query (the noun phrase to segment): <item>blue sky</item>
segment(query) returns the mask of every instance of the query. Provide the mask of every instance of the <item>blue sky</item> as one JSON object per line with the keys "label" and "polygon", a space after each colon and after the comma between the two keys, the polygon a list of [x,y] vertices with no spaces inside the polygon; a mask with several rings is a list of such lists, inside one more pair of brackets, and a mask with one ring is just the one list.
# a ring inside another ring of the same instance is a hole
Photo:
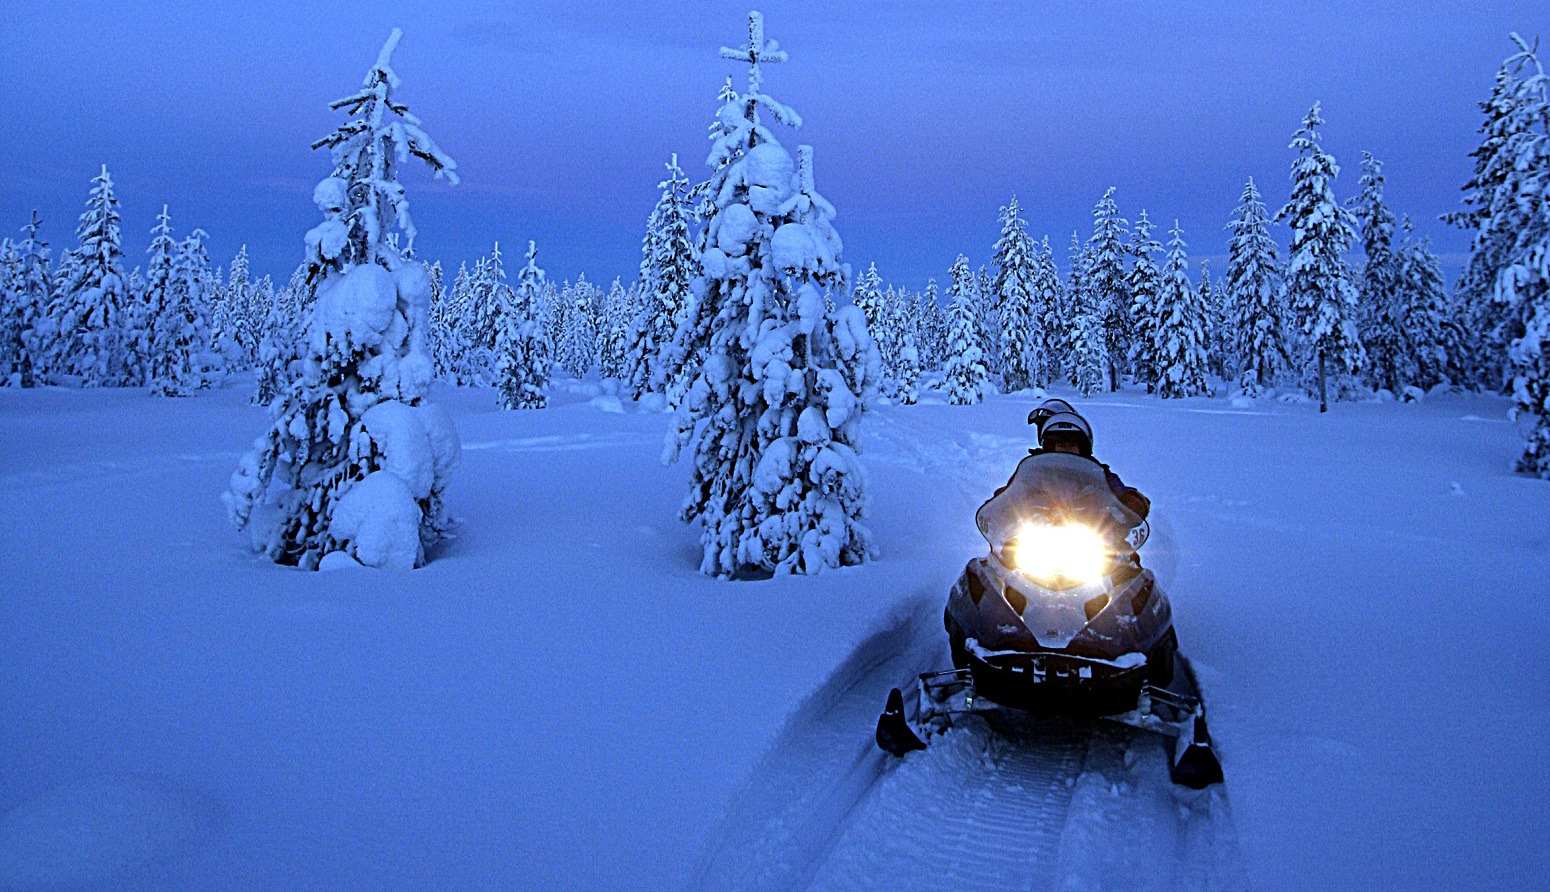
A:
{"label": "blue sky", "polygon": [[[747,4],[715,1],[620,4],[447,2],[434,3],[26,4],[0,3],[0,158],[0,225],[13,230],[37,206],[55,247],[69,245],[93,175],[106,161],[119,186],[131,263],[140,260],[156,213],[165,201],[180,232],[196,224],[210,232],[212,256],[223,262],[247,242],[257,269],[283,279],[301,256],[302,234],[316,222],[310,186],[330,170],[326,156],[307,147],[339,122],[326,103],[355,89],[392,26],[406,30],[394,63],[405,84],[400,94],[459,165],[462,186],[433,183],[418,170],[405,175],[424,256],[455,263],[481,254],[498,238],[512,253],[533,237],[552,276],[634,276],[641,231],[667,156],[677,151],[692,179],[704,176],[705,135],[723,77],[744,74],[716,51],[743,38]],[[1484,99],[1514,29],[1531,38],[1549,21],[1547,3],[956,3],[762,3],[768,31],[792,56],[767,74],[766,89],[804,115],[805,127],[780,139],[815,146],[818,187],[837,207],[848,261],[859,268],[875,260],[886,279],[913,286],[945,273],[959,251],[983,263],[996,236],[996,211],[1015,191],[1036,236],[1048,233],[1062,265],[1073,228],[1088,233],[1091,207],[1110,184],[1131,220],[1144,206],[1162,231],[1178,218],[1195,255],[1223,255],[1226,223],[1246,178],[1253,175],[1273,208],[1286,198],[1290,137],[1313,100],[1324,102],[1326,145],[1341,162],[1341,199],[1354,193],[1361,150],[1385,160],[1391,207],[1412,217],[1453,265],[1468,240],[1434,220],[1457,205]]]}

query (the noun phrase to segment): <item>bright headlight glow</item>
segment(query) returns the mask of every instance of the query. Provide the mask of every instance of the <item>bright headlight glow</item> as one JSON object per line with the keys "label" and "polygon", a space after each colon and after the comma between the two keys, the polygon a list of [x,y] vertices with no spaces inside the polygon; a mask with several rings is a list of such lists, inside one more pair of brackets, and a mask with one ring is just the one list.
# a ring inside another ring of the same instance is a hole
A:
{"label": "bright headlight glow", "polygon": [[1055,525],[1030,523],[1024,525],[1004,549],[1005,555],[1016,569],[1034,578],[1059,579],[1079,583],[1095,581],[1103,576],[1108,562],[1108,550],[1102,538],[1090,528],[1079,525]]}

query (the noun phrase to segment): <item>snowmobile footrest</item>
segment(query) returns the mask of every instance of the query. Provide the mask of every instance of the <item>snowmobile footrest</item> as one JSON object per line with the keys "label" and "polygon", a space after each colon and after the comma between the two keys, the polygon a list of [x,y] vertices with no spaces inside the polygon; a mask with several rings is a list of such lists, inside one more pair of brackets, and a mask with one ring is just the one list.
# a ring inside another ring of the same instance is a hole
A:
{"label": "snowmobile footrest", "polygon": [[909,725],[904,713],[902,693],[897,687],[890,692],[885,709],[878,721],[876,731],[876,740],[879,747],[895,756],[901,757],[912,751],[925,749],[926,745]]}
{"label": "snowmobile footrest", "polygon": [[1203,715],[1195,718],[1192,739],[1182,747],[1170,772],[1172,782],[1194,789],[1201,789],[1224,780],[1220,763],[1213,751]]}

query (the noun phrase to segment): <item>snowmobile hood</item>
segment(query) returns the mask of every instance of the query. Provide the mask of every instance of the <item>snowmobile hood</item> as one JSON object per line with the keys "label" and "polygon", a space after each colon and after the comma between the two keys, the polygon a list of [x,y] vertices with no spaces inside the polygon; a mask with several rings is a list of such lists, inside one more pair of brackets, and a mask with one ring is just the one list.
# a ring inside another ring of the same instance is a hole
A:
{"label": "snowmobile hood", "polygon": [[1000,554],[1004,546],[1029,522],[1078,522],[1086,524],[1118,546],[1129,531],[1142,523],[1142,518],[1124,505],[1112,492],[1102,466],[1090,458],[1062,453],[1040,453],[1026,458],[1020,463],[1008,485],[980,507],[976,515],[977,526],[995,553]]}

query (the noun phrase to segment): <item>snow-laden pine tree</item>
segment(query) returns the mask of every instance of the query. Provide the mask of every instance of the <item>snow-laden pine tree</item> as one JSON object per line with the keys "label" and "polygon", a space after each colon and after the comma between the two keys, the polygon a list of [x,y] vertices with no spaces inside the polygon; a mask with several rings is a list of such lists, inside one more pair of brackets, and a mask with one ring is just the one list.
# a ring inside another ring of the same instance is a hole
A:
{"label": "snow-laden pine tree", "polygon": [[1471,154],[1475,161],[1473,175],[1463,187],[1465,209],[1445,216],[1444,220],[1471,233],[1471,252],[1455,289],[1464,330],[1471,333],[1465,347],[1469,384],[1494,390],[1510,385],[1510,343],[1522,334],[1522,319],[1497,298],[1500,275],[1509,264],[1520,233],[1528,227],[1535,202],[1530,195],[1519,195],[1519,187],[1526,181],[1516,171],[1517,151],[1523,140],[1541,138],[1546,131],[1545,112],[1531,99],[1524,101],[1523,81],[1536,75],[1527,46],[1514,33],[1513,38],[1519,51],[1505,60],[1497,72],[1490,97],[1479,104],[1484,118],[1480,127],[1481,143]]}
{"label": "snow-laden pine tree", "polygon": [[883,284],[874,262],[870,264],[868,269],[857,281],[852,296],[852,303],[861,311],[870,331],[877,332],[883,325],[886,299]]}
{"label": "snow-laden pine tree", "polygon": [[21,256],[16,246],[10,238],[0,240],[0,386],[20,386],[22,364],[27,363],[28,353],[23,333],[30,325],[24,326],[22,318],[22,305],[16,296],[21,290]]}
{"label": "snow-laden pine tree", "polygon": [[1042,335],[1045,360],[1045,374],[1042,386],[1060,378],[1067,371],[1066,366],[1070,351],[1067,296],[1046,235],[1038,250],[1035,277],[1035,306],[1042,308],[1042,317],[1039,322]]}
{"label": "snow-laden pine tree", "polygon": [[639,288],[640,307],[629,328],[623,377],[630,396],[638,400],[647,393],[666,394],[671,390],[681,394],[684,369],[674,358],[671,347],[674,333],[692,299],[691,285],[699,270],[690,236],[691,205],[690,186],[675,153],[667,167],[668,177],[657,185],[662,193],[648,221],[642,248]]}
{"label": "snow-laden pine tree", "polygon": [[1084,286],[1091,300],[1101,314],[1108,367],[1106,371],[1106,390],[1117,390],[1121,382],[1122,364],[1129,355],[1134,325],[1126,282],[1127,278],[1125,238],[1129,222],[1120,217],[1113,197],[1115,188],[1110,186],[1093,210],[1093,232],[1087,245],[1084,275]]}
{"label": "snow-laden pine tree", "polygon": [[184,334],[197,376],[196,388],[218,386],[226,375],[223,356],[213,348],[208,316],[208,308],[218,285],[204,245],[207,234],[197,227],[179,243],[174,265],[175,288],[182,312],[187,316],[187,329]]}
{"label": "snow-laden pine tree", "polygon": [[254,405],[269,406],[300,377],[302,356],[305,346],[305,323],[311,313],[316,291],[316,281],[309,281],[307,264],[304,262],[296,268],[286,286],[273,294],[260,340],[256,370],[255,391],[251,400]]}
{"label": "snow-laden pine tree", "polygon": [[1048,384],[1042,327],[1044,308],[1038,301],[1040,295],[1036,283],[1038,260],[1034,244],[1027,232],[1017,199],[1014,195],[1009,204],[999,210],[1000,235],[994,247],[992,262],[996,269],[994,284],[1000,325],[1002,391],[1008,393]]}
{"label": "snow-laden pine tree", "polygon": [[897,399],[901,405],[915,405],[919,400],[921,369],[920,355],[914,334],[906,333],[900,350],[898,370]]}
{"label": "snow-laden pine tree", "polygon": [[507,283],[502,254],[496,241],[489,256],[477,262],[469,283],[469,299],[471,310],[465,335],[470,353],[474,378],[483,384],[493,380],[496,345],[506,327],[506,317],[512,291]]}
{"label": "snow-laden pine tree", "polygon": [[980,345],[982,338],[979,329],[979,317],[976,304],[977,284],[966,257],[959,254],[950,271],[951,282],[948,290],[950,326],[944,375],[944,385],[949,403],[955,405],[977,404],[983,400],[990,374],[984,363]]}
{"label": "snow-laden pine tree", "polygon": [[725,134],[715,141],[706,165],[714,172],[707,191],[714,207],[707,217],[696,303],[703,318],[710,320],[707,352],[666,443],[664,459],[670,463],[694,440],[692,483],[680,516],[702,523],[703,573],[724,577],[749,569],[806,574],[866,560],[871,555],[870,535],[860,521],[867,504],[866,476],[856,456],[861,419],[875,390],[880,361],[860,310],[852,307],[829,313],[824,291],[844,287],[849,270],[840,263],[841,242],[831,223],[835,210],[815,189],[811,147],[801,146],[796,164],[761,120],[761,108],[782,124],[800,125],[797,114],[762,91],[762,64],[786,60],[786,54],[764,37],[762,15],[750,12],[747,47],[721,50],[723,57],[747,62],[750,72],[747,91],[720,109]]}
{"label": "snow-laden pine tree", "polygon": [[422,160],[437,175],[456,183],[455,165],[422,130],[419,122],[393,95],[400,82],[389,63],[402,34],[394,28],[359,92],[331,104],[351,119],[313,146],[330,148],[334,172],[318,184],[313,199],[326,219],[307,233],[306,282],[316,285],[316,298],[307,327],[302,374],[271,407],[272,423],[239,465],[224,500],[235,526],[250,530],[255,547],[277,561],[312,569],[326,561],[405,569],[420,565],[447,525],[443,494],[461,455],[456,431],[444,410],[424,400],[434,370],[426,346],[430,286],[423,265],[406,257],[415,235],[397,168],[412,155]]}
{"label": "snow-laden pine tree", "polygon": [[227,315],[224,326],[216,333],[228,369],[234,371],[250,368],[256,358],[258,337],[257,324],[262,320],[254,318],[252,308],[256,286],[251,277],[248,253],[244,243],[232,260],[222,296]]}
{"label": "snow-laden pine tree", "polygon": [[560,301],[565,308],[562,329],[555,347],[556,363],[573,377],[582,378],[594,366],[597,355],[597,321],[594,311],[594,288],[582,273],[575,283],[567,285],[561,292]]}
{"label": "snow-laden pine tree", "polygon": [[202,319],[194,312],[188,289],[180,279],[178,267],[179,245],[172,236],[168,211],[165,204],[152,231],[145,285],[140,302],[145,338],[145,383],[153,396],[185,396],[202,385],[200,355],[206,348]]}
{"label": "snow-laden pine tree", "polygon": [[928,279],[926,289],[919,295],[917,314],[920,321],[920,339],[919,346],[922,370],[935,370],[941,367],[946,355],[947,317],[942,307],[939,286],[933,276]]}
{"label": "snow-laden pine tree", "polygon": [[1153,330],[1157,394],[1163,399],[1209,395],[1210,389],[1207,379],[1209,364],[1207,310],[1189,277],[1187,253],[1181,230],[1175,220],[1154,310],[1158,317]]}
{"label": "snow-laden pine tree", "polygon": [[1319,103],[1315,102],[1289,146],[1299,154],[1291,166],[1292,194],[1287,204],[1278,212],[1276,220],[1286,222],[1292,232],[1286,275],[1287,303],[1301,333],[1307,359],[1315,371],[1321,411],[1328,411],[1328,376],[1360,373],[1366,359],[1354,321],[1358,297],[1345,258],[1355,237],[1350,214],[1334,199],[1333,182],[1339,171],[1334,158],[1322,149],[1317,127],[1323,124]]}
{"label": "snow-laden pine tree", "polygon": [[1224,290],[1218,287],[1210,275],[1209,260],[1202,259],[1200,266],[1200,274],[1197,287],[1202,305],[1205,309],[1207,326],[1209,367],[1211,374],[1224,381],[1230,380],[1232,375],[1230,369],[1231,357],[1230,331],[1227,324],[1228,312]]}
{"label": "snow-laden pine tree", "polygon": [[500,358],[499,375],[500,406],[506,409],[540,409],[547,407],[547,391],[550,379],[551,351],[540,316],[546,281],[545,273],[536,263],[536,243],[530,240],[525,265],[520,272],[505,330],[498,348]]}
{"label": "snow-laden pine tree", "polygon": [[1508,60],[1507,68],[1512,80],[1512,114],[1524,122],[1509,128],[1498,151],[1505,167],[1501,182],[1494,187],[1489,217],[1481,221],[1474,248],[1477,252],[1494,250],[1499,253],[1480,262],[1496,269],[1495,292],[1503,336],[1511,336],[1508,346],[1516,420],[1526,432],[1526,444],[1517,464],[1517,470],[1550,480],[1550,82],[1533,48],[1515,34],[1511,35],[1520,51]]}
{"label": "snow-laden pine tree", "polygon": [[1230,313],[1227,323],[1232,346],[1232,369],[1244,391],[1252,396],[1278,385],[1291,364],[1287,341],[1287,315],[1278,250],[1268,231],[1269,217],[1252,177],[1247,182],[1232,220],[1227,227],[1231,232],[1228,268],[1222,283]]}
{"label": "snow-laden pine tree", "polygon": [[53,376],[67,376],[83,386],[120,386],[127,383],[123,325],[126,307],[130,297],[122,265],[120,215],[111,177],[104,165],[93,183],[86,211],[81,215],[77,233],[80,243],[62,262],[59,286],[48,311],[53,342],[45,363]]}
{"label": "snow-laden pine tree", "polygon": [[1144,384],[1149,392],[1156,391],[1163,359],[1157,352],[1161,343],[1158,328],[1163,317],[1158,304],[1163,275],[1157,266],[1156,255],[1163,247],[1151,237],[1152,227],[1144,208],[1135,224],[1129,249],[1132,265],[1126,280],[1126,291],[1130,302],[1129,307],[1131,348],[1129,356],[1136,383]]}
{"label": "snow-laden pine tree", "polygon": [[1416,373],[1415,358],[1408,342],[1401,306],[1400,260],[1394,249],[1395,217],[1385,203],[1382,162],[1364,151],[1359,182],[1360,192],[1349,201],[1357,221],[1364,259],[1358,282],[1357,330],[1367,356],[1367,378],[1374,387],[1399,395],[1413,380]]}
{"label": "snow-laden pine tree", "polygon": [[46,373],[44,358],[49,342],[49,320],[47,313],[54,287],[47,244],[38,237],[42,222],[34,209],[29,223],[22,229],[25,235],[20,244],[13,243],[16,259],[7,283],[7,338],[3,350],[8,358],[4,367],[5,374],[0,383],[23,387],[33,387],[43,383]]}
{"label": "snow-laden pine tree", "polygon": [[1067,288],[1069,353],[1066,359],[1066,375],[1084,396],[1091,396],[1107,389],[1113,369],[1104,324],[1104,306],[1093,289],[1090,263],[1092,259],[1091,248],[1083,248],[1078,236],[1074,231],[1071,246],[1071,267]]}
{"label": "snow-laden pine tree", "polygon": [[630,320],[634,315],[636,296],[634,289],[626,290],[616,276],[604,300],[603,311],[599,319],[597,337],[597,358],[600,377],[607,379],[620,379],[623,374]]}
{"label": "snow-laden pine tree", "polygon": [[1397,251],[1399,292],[1397,296],[1398,315],[1404,322],[1404,337],[1410,356],[1408,366],[1411,376],[1406,383],[1424,390],[1460,379],[1467,371],[1462,362],[1463,338],[1453,314],[1453,306],[1443,279],[1438,258],[1431,250],[1428,239],[1415,239],[1408,216],[1403,224],[1404,241]]}

